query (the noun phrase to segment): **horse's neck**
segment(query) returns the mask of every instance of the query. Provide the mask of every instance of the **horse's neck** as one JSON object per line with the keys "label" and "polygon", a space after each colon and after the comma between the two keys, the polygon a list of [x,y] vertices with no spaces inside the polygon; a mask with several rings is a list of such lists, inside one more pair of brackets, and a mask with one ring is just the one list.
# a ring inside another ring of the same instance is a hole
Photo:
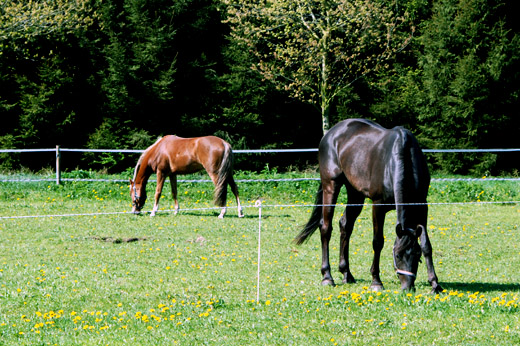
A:
{"label": "horse's neck", "polygon": [[151,171],[147,165],[141,165],[136,173],[135,180],[134,178],[135,182],[136,185],[140,185],[144,188],[146,187],[148,180],[151,175]]}

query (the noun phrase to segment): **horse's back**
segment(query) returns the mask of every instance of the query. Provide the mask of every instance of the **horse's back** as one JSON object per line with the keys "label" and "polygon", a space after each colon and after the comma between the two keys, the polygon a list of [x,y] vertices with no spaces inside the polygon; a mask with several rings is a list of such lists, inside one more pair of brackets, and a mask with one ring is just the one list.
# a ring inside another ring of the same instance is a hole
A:
{"label": "horse's back", "polygon": [[[389,130],[371,121],[364,119],[347,119],[337,124],[331,128],[321,140],[319,149],[322,154],[334,156],[334,153],[337,153],[338,164],[340,164],[340,156],[346,151],[353,151],[357,148],[360,155],[364,156],[367,150],[372,150],[377,142],[386,135]],[[350,155],[352,160],[356,159],[354,151]]]}
{"label": "horse's back", "polygon": [[230,150],[230,146],[227,142],[216,136],[206,136],[185,138],[173,135],[164,136],[157,149],[159,156],[163,157],[163,163],[162,168],[167,169],[167,164],[171,172],[180,174],[193,173],[205,168],[208,172],[216,172],[221,162],[223,156],[225,152]]}
{"label": "horse's back", "polygon": [[377,149],[378,144],[385,136],[388,130],[373,122],[363,119],[347,119],[337,124],[330,129],[323,138],[320,143],[319,150],[320,172],[323,179],[340,179],[344,176],[356,190],[365,192],[365,195],[369,194],[370,186],[369,181],[365,178],[371,176],[373,171],[380,161],[375,158],[381,154]]}
{"label": "horse's back", "polygon": [[392,129],[387,129],[376,123],[365,119],[347,119],[337,124],[329,130],[320,143],[319,155],[320,161],[320,171],[322,179],[340,179],[344,177],[353,188],[374,200],[393,198],[393,182],[397,171],[405,167],[420,171],[418,175],[424,175],[424,159],[416,140],[409,131],[401,127],[396,127]]}
{"label": "horse's back", "polygon": [[205,136],[203,137],[198,137],[193,139],[197,141],[197,142],[200,149],[204,149],[204,151],[208,152],[212,151],[216,151],[220,153],[224,152],[227,149],[225,148],[230,146],[226,141],[218,137],[214,136]]}

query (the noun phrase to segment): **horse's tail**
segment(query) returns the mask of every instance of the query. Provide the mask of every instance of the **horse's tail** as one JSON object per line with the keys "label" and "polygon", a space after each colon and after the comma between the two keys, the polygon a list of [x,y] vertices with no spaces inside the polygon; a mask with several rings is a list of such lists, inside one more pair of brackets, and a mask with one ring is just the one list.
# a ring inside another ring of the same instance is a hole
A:
{"label": "horse's tail", "polygon": [[233,152],[230,145],[225,141],[225,147],[223,157],[218,171],[217,180],[215,188],[214,198],[214,202],[217,206],[222,207],[226,206],[227,198],[227,186],[228,182],[232,179],[233,171],[233,167],[234,161]]}
{"label": "horse's tail", "polygon": [[316,194],[315,205],[309,220],[305,226],[295,238],[294,241],[297,245],[303,244],[315,231],[319,226],[322,218],[323,206],[322,208],[323,200],[323,190],[321,182],[319,188]]}

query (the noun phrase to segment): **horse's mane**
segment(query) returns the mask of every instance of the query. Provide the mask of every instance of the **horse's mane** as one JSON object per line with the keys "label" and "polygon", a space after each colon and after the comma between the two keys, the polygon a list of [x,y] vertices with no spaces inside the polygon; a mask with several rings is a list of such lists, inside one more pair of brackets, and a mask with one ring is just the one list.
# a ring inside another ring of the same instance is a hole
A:
{"label": "horse's mane", "polygon": [[141,165],[143,159],[158,143],[163,137],[159,137],[154,144],[153,144],[146,149],[140,156],[134,170],[133,180],[135,181],[137,174],[138,171]]}
{"label": "horse's mane", "polygon": [[412,244],[414,240],[413,235],[412,237],[410,233],[406,236],[402,236],[395,239],[400,241],[396,241],[394,245],[394,251],[398,253],[404,251],[412,246]]}

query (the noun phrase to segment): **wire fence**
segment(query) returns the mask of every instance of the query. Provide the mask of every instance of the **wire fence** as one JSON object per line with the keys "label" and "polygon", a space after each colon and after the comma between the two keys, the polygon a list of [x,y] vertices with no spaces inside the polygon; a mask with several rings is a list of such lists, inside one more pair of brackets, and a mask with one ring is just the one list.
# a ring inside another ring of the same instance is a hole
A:
{"label": "wire fence", "polygon": [[[51,214],[18,215],[4,216],[0,216],[0,220],[5,219],[26,219],[49,218],[72,217],[97,216],[120,215],[151,214],[151,211],[141,211],[137,213],[129,211],[111,211],[107,212],[77,213]],[[460,205],[509,205],[520,204],[520,201],[479,201],[475,202],[443,202],[421,203],[382,204],[369,203],[357,204],[348,204],[348,206],[370,207],[373,206],[422,206],[426,205],[430,207],[433,206]],[[346,204],[287,204],[264,204],[259,200],[253,205],[243,205],[242,208],[249,209],[258,209],[260,214],[260,208],[268,209],[269,208],[307,208],[322,207],[326,206],[331,207],[346,207]],[[198,208],[184,208],[178,211],[180,212],[220,211],[222,207],[200,207]],[[157,214],[162,213],[176,213],[175,209],[162,209],[156,211]],[[228,209],[232,209],[236,207],[225,207]]]}
{"label": "wire fence", "polygon": [[[36,149],[0,149],[0,153],[23,153],[46,152],[55,152],[56,156],[56,163],[55,178],[43,178],[39,179],[29,178],[0,178],[0,182],[38,182],[55,181],[58,185],[64,182],[126,182],[126,179],[104,179],[82,178],[62,178],[61,165],[61,152],[77,152],[84,153],[88,152],[97,153],[130,153],[141,154],[145,150],[125,149],[80,149],[62,148],[56,145],[56,148]],[[520,152],[520,148],[492,148],[488,149],[422,149],[426,153],[503,153]],[[299,153],[318,152],[318,148],[305,148],[301,149],[254,149],[234,150],[232,151],[237,154],[280,153]],[[483,179],[479,178],[435,178],[431,181],[519,181],[520,178],[487,178]],[[311,177],[309,178],[279,179],[267,179],[263,180],[251,179],[236,180],[241,183],[257,182],[261,181],[270,182],[293,181],[319,180],[319,177]],[[212,180],[204,179],[187,179],[178,181],[182,183],[210,183]]]}
{"label": "wire fence", "polygon": [[[497,181],[520,181],[520,178],[511,178],[499,177],[491,178],[485,177],[483,178],[432,178],[431,182],[454,182],[458,181],[465,182],[474,182]],[[320,177],[310,177],[306,178],[284,178],[276,179],[278,178],[268,179],[234,179],[238,183],[271,182],[289,182],[312,181],[320,181]],[[123,183],[127,183],[129,179],[113,179],[79,178],[61,178],[60,182],[104,182]],[[54,178],[31,179],[17,178],[11,179],[0,179],[0,182],[18,182],[22,183],[37,182],[55,182]],[[178,183],[214,183],[209,179],[179,179]],[[150,183],[155,183],[155,180],[150,180]],[[165,183],[169,183],[167,180]]]}
{"label": "wire fence", "polygon": [[[72,152],[115,153],[133,153],[140,154],[144,152],[144,150],[134,149],[86,149],[60,148],[58,145],[57,148],[31,149],[0,149],[0,153],[19,153],[42,152],[55,152],[58,150],[62,152]],[[520,152],[520,148],[491,148],[487,149],[423,149],[422,151],[426,153],[493,153],[516,152]],[[318,152],[318,148],[307,148],[299,149],[243,149],[233,150],[234,153],[244,154],[261,153],[283,153],[314,152]]]}

